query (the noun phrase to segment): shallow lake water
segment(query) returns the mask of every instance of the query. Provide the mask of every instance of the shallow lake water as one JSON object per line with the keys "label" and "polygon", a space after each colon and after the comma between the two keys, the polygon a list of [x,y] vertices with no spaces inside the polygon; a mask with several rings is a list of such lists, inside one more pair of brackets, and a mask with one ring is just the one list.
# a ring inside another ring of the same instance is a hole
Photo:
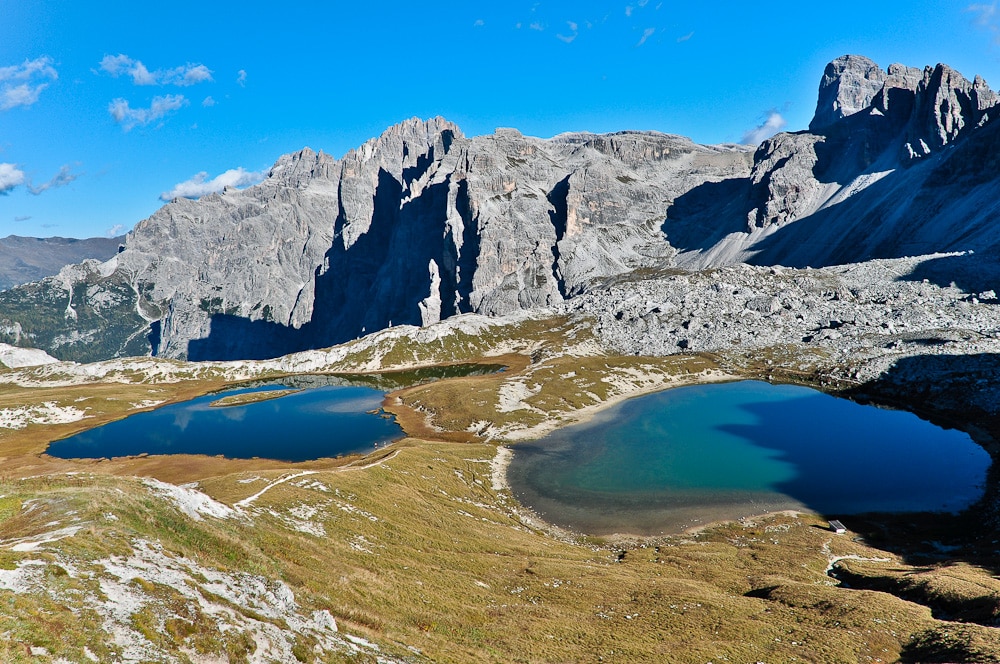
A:
{"label": "shallow lake water", "polygon": [[603,412],[590,422],[563,428],[538,441],[516,445],[507,478],[516,497],[548,521],[589,534],[631,533],[648,535],[679,532],[703,524],[787,509],[815,512],[835,517],[868,512],[959,511],[981,498],[991,457],[964,432],[939,428],[910,413],[865,406],[803,387],[743,381],[677,388],[629,400]]}

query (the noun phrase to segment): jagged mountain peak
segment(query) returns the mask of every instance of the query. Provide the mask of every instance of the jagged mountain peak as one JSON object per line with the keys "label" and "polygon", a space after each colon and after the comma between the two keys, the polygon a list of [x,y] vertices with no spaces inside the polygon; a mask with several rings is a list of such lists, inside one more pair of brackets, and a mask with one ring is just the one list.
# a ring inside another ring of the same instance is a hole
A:
{"label": "jagged mountain peak", "polygon": [[950,66],[940,63],[920,69],[894,63],[884,70],[866,56],[844,55],[828,64],[819,85],[817,109],[808,129],[814,134],[863,133],[867,135],[865,149],[869,163],[876,157],[872,150],[888,148],[896,136],[900,139],[893,152],[904,162],[922,158],[952,142],[967,129],[986,124],[999,99],[980,75],[971,81]]}
{"label": "jagged mountain peak", "polygon": [[307,148],[279,158],[264,181],[250,188],[171,202],[134,228],[123,251],[103,265],[84,264],[53,279],[0,296],[0,342],[33,344],[60,358],[87,359],[150,353],[193,359],[259,358],[330,345],[399,323],[426,324],[464,312],[497,315],[554,304],[586,291],[594,283],[645,268],[713,266],[738,261],[793,265],[816,265],[925,252],[1000,248],[1000,232],[994,230],[1000,124],[990,121],[998,100],[980,76],[970,81],[945,65],[918,69],[895,64],[884,70],[862,56],[845,56],[828,65],[821,82],[814,131],[779,134],[756,148],[699,145],[686,138],[657,132],[569,133],[542,140],[508,128],[470,139],[445,118],[406,119],[338,159]]}
{"label": "jagged mountain peak", "polygon": [[813,131],[829,126],[841,119],[854,114],[868,107],[885,82],[886,74],[875,62],[866,57],[858,55],[844,55],[830,62],[825,68],[820,84],[816,111],[809,127]]}

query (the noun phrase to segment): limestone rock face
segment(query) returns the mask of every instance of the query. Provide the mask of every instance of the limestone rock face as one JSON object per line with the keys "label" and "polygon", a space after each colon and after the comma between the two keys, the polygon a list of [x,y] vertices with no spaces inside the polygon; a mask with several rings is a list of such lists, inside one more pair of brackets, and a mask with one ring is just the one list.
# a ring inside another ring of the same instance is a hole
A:
{"label": "limestone rock face", "polygon": [[833,124],[840,119],[854,114],[868,107],[874,97],[882,88],[888,75],[876,63],[866,57],[855,55],[845,55],[834,60],[827,65],[820,83],[816,112],[810,126],[810,130],[815,131]]}
{"label": "limestone rock face", "polygon": [[[264,358],[339,343],[397,324],[426,325],[467,311],[494,316],[537,307],[553,307],[611,279],[643,269],[716,267],[740,262],[796,267],[834,265],[873,259],[973,250],[975,257],[1000,255],[1000,124],[997,96],[979,76],[970,81],[945,65],[918,69],[895,64],[883,71],[867,58],[846,55],[827,66],[820,84],[817,112],[809,131],[777,134],[754,151],[742,146],[702,146],[680,136],[651,132],[569,133],[542,140],[508,128],[470,139],[446,119],[408,120],[337,159],[308,149],[279,158],[264,181],[250,188],[168,203],[128,235],[122,251],[106,262],[86,261],[41,281],[0,292],[0,342],[40,348],[60,359],[89,360],[148,353],[195,360]],[[980,291],[996,290],[997,266],[973,276]],[[758,314],[774,310],[774,299],[753,300],[741,310]]]}
{"label": "limestone rock face", "polygon": [[338,343],[396,324],[428,324],[466,311],[498,316],[521,309],[549,306],[583,290],[593,279],[669,262],[675,251],[662,239],[665,208],[678,196],[703,183],[748,175],[752,156],[743,146],[700,146],[683,137],[644,131],[602,135],[573,133],[542,141],[505,128],[491,135],[467,139],[455,124],[437,118],[402,122],[338,160],[307,149],[280,157],[261,184],[240,191],[231,189],[196,200],[176,199],[142,222],[127,237],[124,250],[107,263],[87,266],[0,296],[0,341],[41,347],[61,358],[85,360],[144,352],[193,359],[263,358]]}
{"label": "limestone rock face", "polygon": [[1000,228],[995,223],[1000,171],[996,168],[1000,146],[997,96],[980,76],[971,81],[944,64],[918,69],[895,64],[883,72],[865,57],[845,56],[829,64],[820,83],[818,110],[808,132],[778,134],[759,146],[749,178],[698,187],[671,203],[664,228],[669,244],[678,249],[677,264],[692,268],[748,262],[764,265],[821,266],[936,252],[969,250],[994,254],[1000,249]]}

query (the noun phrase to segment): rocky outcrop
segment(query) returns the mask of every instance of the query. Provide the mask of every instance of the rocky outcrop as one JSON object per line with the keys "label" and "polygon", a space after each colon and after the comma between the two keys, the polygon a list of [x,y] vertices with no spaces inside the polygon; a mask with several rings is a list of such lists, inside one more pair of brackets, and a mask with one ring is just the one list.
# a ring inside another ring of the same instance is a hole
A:
{"label": "rocky outcrop", "polygon": [[123,251],[105,264],[71,269],[53,278],[0,296],[0,341],[41,347],[61,358],[87,360],[140,352],[195,359],[263,358],[341,342],[391,325],[428,324],[464,311],[500,315],[521,309],[548,306],[583,290],[591,280],[669,261],[675,251],[664,242],[661,227],[668,204],[678,196],[703,183],[747,175],[751,153],[739,146],[701,147],[682,137],[650,132],[625,132],[607,135],[567,134],[543,141],[504,128],[491,135],[467,139],[455,125],[439,119],[405,121],[338,160],[308,149],[279,158],[263,183],[242,191],[230,189],[195,201],[180,199],[170,202],[129,234]]}
{"label": "rocky outcrop", "polygon": [[[997,114],[997,96],[979,76],[971,82],[946,65],[917,69],[895,64],[882,72],[867,58],[845,56],[828,65],[820,85],[817,112],[808,132],[778,134],[759,146],[749,178],[700,187],[677,199],[668,211],[664,230],[670,244],[679,250],[677,264],[692,268],[748,262],[764,265],[819,266],[946,251],[973,251],[990,255],[1000,248],[1000,228],[995,228],[1000,172],[990,167],[1000,146],[1000,123],[992,121]],[[710,193],[724,188],[733,195],[726,201]],[[711,226],[716,230],[707,234],[699,230]]]}
{"label": "rocky outcrop", "polygon": [[[744,262],[762,265],[819,266],[947,251],[974,251],[977,257],[1000,252],[1000,229],[994,222],[1000,210],[1000,121],[996,121],[997,97],[980,77],[970,81],[943,64],[921,70],[896,64],[883,71],[866,58],[845,56],[828,65],[820,85],[816,116],[808,132],[780,133],[751,151],[739,146],[700,146],[680,136],[651,132],[571,133],[543,141],[509,128],[471,139],[443,118],[402,122],[339,159],[306,149],[280,158],[260,185],[189,200],[174,200],[129,233],[123,251],[109,261],[69,267],[50,279],[0,293],[0,342],[38,347],[62,359],[90,360],[146,353],[193,359],[266,358],[337,343],[397,324],[427,325],[466,311],[493,316],[558,304],[587,291],[598,280],[662,267],[701,268]],[[976,281],[1000,279],[992,262],[976,259],[984,267]],[[939,271],[929,278],[951,280]]]}
{"label": "rocky outcrop", "polygon": [[869,107],[874,97],[883,87],[886,80],[886,73],[873,61],[863,56],[853,55],[846,55],[836,59],[827,65],[820,83],[816,112],[810,126],[811,131],[821,130],[835,123],[839,120]]}

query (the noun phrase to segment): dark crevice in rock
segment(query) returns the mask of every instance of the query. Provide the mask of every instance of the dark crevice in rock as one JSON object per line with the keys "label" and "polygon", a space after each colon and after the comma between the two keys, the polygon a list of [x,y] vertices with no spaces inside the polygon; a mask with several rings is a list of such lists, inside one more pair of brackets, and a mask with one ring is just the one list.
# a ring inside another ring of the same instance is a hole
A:
{"label": "dark crevice in rock", "polygon": [[453,240],[445,243],[441,275],[442,319],[456,314],[474,311],[471,299],[474,278],[480,251],[480,233],[473,215],[469,193],[467,179],[461,177],[456,184],[455,209],[462,221],[461,242],[460,246]]}
{"label": "dark crevice in rock", "polygon": [[565,236],[568,223],[568,197],[570,185],[568,176],[558,182],[546,196],[553,209],[549,211],[549,218],[555,233],[555,241],[552,245],[551,251],[553,256],[552,273],[556,281],[560,295],[564,300],[567,296],[565,280],[562,274],[560,262],[560,253],[559,244]]}

